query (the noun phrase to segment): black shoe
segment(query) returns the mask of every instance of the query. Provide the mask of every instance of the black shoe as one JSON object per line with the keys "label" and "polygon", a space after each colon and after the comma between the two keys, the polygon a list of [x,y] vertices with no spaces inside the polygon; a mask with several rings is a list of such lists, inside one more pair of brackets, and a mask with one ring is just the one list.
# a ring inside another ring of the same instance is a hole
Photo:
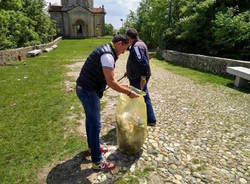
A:
{"label": "black shoe", "polygon": [[150,126],[155,126],[156,125],[156,121],[152,122],[148,122],[147,125]]}

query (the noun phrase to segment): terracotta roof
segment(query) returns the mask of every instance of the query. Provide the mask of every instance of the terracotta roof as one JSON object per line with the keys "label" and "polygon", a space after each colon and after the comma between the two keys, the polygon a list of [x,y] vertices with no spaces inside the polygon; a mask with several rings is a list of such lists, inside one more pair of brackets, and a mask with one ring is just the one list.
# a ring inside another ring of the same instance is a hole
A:
{"label": "terracotta roof", "polygon": [[92,8],[89,10],[93,13],[105,13],[105,9],[101,7],[97,8]]}
{"label": "terracotta roof", "polygon": [[47,11],[52,12],[58,12],[62,11],[62,6],[58,6],[52,5],[53,6],[49,6],[49,10]]}

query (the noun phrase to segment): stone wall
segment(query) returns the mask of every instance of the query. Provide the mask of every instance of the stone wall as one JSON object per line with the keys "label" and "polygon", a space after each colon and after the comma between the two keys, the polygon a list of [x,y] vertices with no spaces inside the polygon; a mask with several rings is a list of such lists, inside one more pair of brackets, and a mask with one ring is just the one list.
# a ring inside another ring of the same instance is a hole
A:
{"label": "stone wall", "polygon": [[[28,46],[30,47],[26,47],[14,49],[4,50],[0,51],[0,65],[4,65],[10,63],[12,61],[13,61],[17,60],[19,53],[23,59],[24,58],[27,57],[27,52],[28,52],[35,49],[33,48],[36,46]],[[55,44],[63,38],[61,37],[58,38],[51,42],[50,43],[38,45],[42,50],[46,48],[50,47]]]}
{"label": "stone wall", "polygon": [[104,34],[104,30],[105,30],[104,26],[105,24],[104,15],[102,14],[96,14],[95,17],[95,32],[96,30],[95,36],[103,36]]}
{"label": "stone wall", "polygon": [[50,12],[51,19],[55,20],[56,22],[56,27],[57,35],[64,35],[64,31],[63,24],[64,26],[63,19],[63,13],[59,12]]}
{"label": "stone wall", "polygon": [[246,61],[223,58],[201,55],[191,54],[179,52],[171,50],[163,50],[161,54],[164,59],[169,62],[175,64],[177,64],[182,66],[191,68],[196,69],[201,71],[210,72],[216,74],[223,75],[227,75],[227,74],[226,70],[227,66],[241,66],[245,67],[250,68],[250,61]]}

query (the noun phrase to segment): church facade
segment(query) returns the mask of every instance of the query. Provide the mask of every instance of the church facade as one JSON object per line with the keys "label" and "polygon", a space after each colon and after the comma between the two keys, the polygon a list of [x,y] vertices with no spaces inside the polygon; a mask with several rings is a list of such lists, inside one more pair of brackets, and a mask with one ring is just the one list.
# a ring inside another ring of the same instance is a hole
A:
{"label": "church facade", "polygon": [[61,0],[61,6],[50,5],[48,10],[50,15],[52,19],[56,21],[56,25],[57,35],[70,38],[81,38],[92,37],[103,36],[104,34],[105,16],[106,12],[105,11],[104,6],[97,8],[93,8],[93,0]]}

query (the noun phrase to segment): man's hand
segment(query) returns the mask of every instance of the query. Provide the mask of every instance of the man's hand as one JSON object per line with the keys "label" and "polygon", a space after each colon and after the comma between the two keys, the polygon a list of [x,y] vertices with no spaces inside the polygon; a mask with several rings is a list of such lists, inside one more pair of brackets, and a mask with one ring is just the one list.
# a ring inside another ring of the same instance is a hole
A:
{"label": "man's hand", "polygon": [[145,85],[146,85],[146,76],[141,76],[140,85],[141,90],[143,90]]}
{"label": "man's hand", "polygon": [[130,98],[136,98],[140,96],[135,92],[131,90],[128,95]]}

